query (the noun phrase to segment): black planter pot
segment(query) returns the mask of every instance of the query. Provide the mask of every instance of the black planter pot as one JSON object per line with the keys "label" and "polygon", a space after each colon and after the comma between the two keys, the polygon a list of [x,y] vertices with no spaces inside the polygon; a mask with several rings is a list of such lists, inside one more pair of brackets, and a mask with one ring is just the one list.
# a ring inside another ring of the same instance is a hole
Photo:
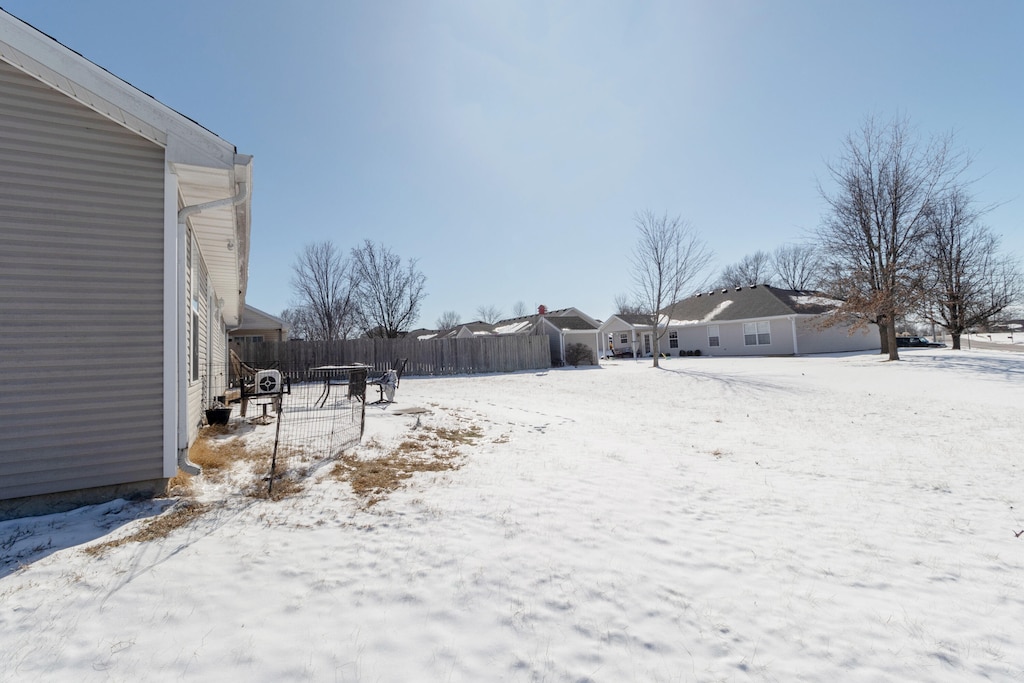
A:
{"label": "black planter pot", "polygon": [[207,423],[210,425],[226,425],[229,421],[231,413],[231,408],[214,408],[205,411]]}

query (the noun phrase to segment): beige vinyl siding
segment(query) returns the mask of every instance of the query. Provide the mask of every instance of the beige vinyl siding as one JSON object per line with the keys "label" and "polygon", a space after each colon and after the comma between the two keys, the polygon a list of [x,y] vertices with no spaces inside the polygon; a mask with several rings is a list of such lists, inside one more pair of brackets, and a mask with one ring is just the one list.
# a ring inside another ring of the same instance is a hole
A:
{"label": "beige vinyl siding", "polygon": [[0,389],[0,500],[162,478],[163,452],[162,359],[164,150],[0,61]]}
{"label": "beige vinyl siding", "polygon": [[[191,254],[188,282],[188,325],[189,329],[188,362],[189,373],[188,396],[189,444],[194,441],[204,417],[204,409],[210,404],[209,383],[208,375],[209,369],[209,300],[208,271],[198,244],[194,238],[190,238]],[[198,329],[192,329],[194,309],[198,311]],[[192,378],[193,361],[198,372],[197,376]],[[191,342],[195,334],[195,345]],[[193,357],[194,349],[198,356]]]}
{"label": "beige vinyl siding", "polygon": [[211,320],[209,373],[210,377],[210,391],[211,401],[223,396],[227,387],[228,378],[227,331],[223,319],[213,312],[219,310],[213,294],[210,299]]}

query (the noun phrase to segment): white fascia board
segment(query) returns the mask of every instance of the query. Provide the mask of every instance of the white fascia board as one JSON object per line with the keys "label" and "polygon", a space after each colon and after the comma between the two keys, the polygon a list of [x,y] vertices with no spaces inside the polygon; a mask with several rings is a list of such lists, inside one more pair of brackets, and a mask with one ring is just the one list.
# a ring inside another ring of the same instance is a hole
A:
{"label": "white fascia board", "polygon": [[163,147],[168,147],[168,138],[173,135],[185,142],[175,147],[173,159],[168,150],[168,160],[225,168],[235,165],[235,147],[208,130],[29,25],[0,10],[0,58],[15,67],[135,133]]}

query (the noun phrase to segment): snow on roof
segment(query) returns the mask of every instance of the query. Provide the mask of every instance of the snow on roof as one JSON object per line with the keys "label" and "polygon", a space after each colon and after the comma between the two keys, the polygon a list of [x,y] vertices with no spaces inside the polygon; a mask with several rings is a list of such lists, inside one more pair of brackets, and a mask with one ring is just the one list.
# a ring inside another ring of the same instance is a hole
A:
{"label": "snow on roof", "polygon": [[819,295],[807,294],[805,295],[795,295],[790,298],[795,304],[802,305],[814,305],[828,307],[839,306],[842,302],[832,298]]}
{"label": "snow on roof", "polygon": [[499,335],[504,334],[515,334],[523,331],[529,328],[532,324],[532,320],[517,320],[504,325],[498,326],[494,328],[494,333]]}
{"label": "snow on roof", "polygon": [[731,300],[723,300],[702,319],[698,320],[671,320],[669,324],[675,326],[695,325],[702,324],[712,321],[734,302]]}

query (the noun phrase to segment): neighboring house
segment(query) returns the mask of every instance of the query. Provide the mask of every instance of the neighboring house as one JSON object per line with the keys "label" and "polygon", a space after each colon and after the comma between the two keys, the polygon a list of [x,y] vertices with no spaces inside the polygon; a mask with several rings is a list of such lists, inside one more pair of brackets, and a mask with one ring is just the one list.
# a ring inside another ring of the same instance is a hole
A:
{"label": "neighboring house", "polygon": [[588,346],[592,351],[595,360],[602,354],[600,328],[602,323],[573,307],[550,311],[542,306],[537,314],[500,321],[493,326],[494,334],[546,335],[549,339],[552,362],[557,365],[564,364],[566,360],[566,348],[570,345],[579,343]]}
{"label": "neighboring house", "polygon": [[[826,325],[841,303],[820,293],[776,288],[765,285],[720,289],[696,295],[678,302],[672,309],[671,320],[661,319],[668,327],[657,346],[661,353],[673,356],[698,351],[705,355],[791,355],[865,350],[875,350],[880,347],[877,326],[869,324],[854,328],[848,320]],[[641,356],[652,355],[655,344],[651,327],[642,317],[612,316],[602,327],[602,333],[608,335],[615,350],[635,346]]]}
{"label": "neighboring house", "polygon": [[602,339],[607,339],[607,343],[603,345],[601,357],[616,356],[625,356],[638,357],[644,355],[651,355],[653,347],[653,340],[652,329],[649,316],[634,314],[617,313],[612,315],[601,325],[600,331]]}
{"label": "neighboring house", "polygon": [[417,330],[410,333],[411,337],[422,341],[438,339],[460,339],[484,336],[523,335],[548,337],[552,361],[555,365],[564,364],[566,359],[566,349],[570,344],[581,343],[592,349],[595,360],[601,355],[600,333],[600,323],[576,308],[569,308],[552,311],[540,306],[540,311],[534,315],[508,319],[493,323],[478,321],[461,324],[449,330]]}
{"label": "neighboring house", "polygon": [[210,399],[223,391],[227,376],[227,330],[238,325],[244,304],[250,229],[251,156],[238,154],[234,146],[16,18],[0,10],[0,335],[0,518],[49,512],[118,497],[157,494],[180,467],[197,472],[186,459]]}
{"label": "neighboring house", "polygon": [[229,331],[229,341],[234,347],[243,342],[274,342],[287,341],[289,337],[289,330],[287,322],[278,317],[271,315],[246,303],[239,326]]}

